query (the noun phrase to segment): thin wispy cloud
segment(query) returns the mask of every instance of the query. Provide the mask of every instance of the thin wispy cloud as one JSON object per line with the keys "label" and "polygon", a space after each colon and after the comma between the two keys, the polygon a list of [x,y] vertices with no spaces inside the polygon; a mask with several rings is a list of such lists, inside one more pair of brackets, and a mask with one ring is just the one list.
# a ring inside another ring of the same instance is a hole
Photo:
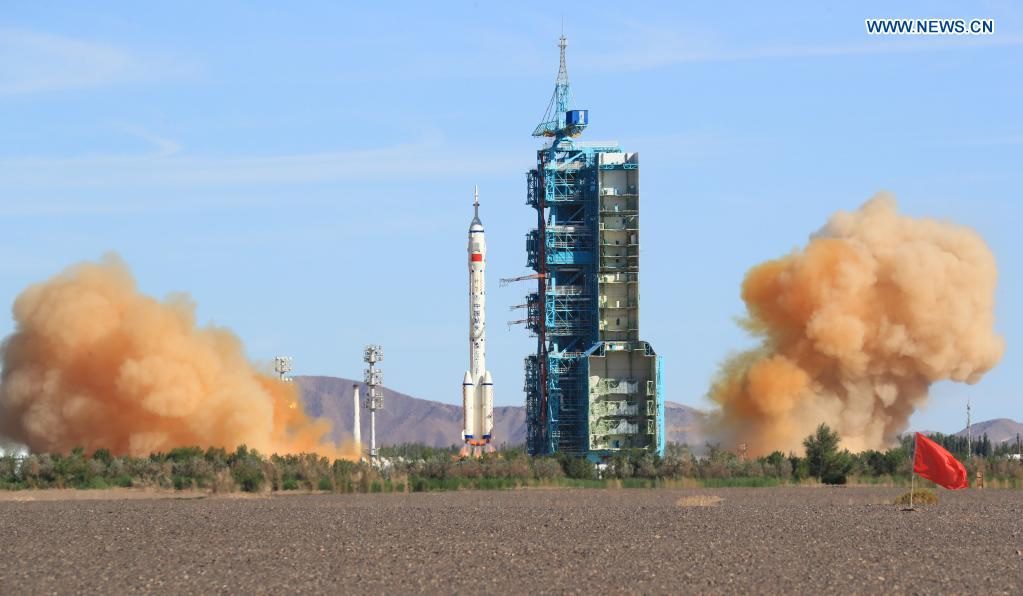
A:
{"label": "thin wispy cloud", "polygon": [[193,70],[194,66],[175,59],[135,52],[109,44],[31,31],[11,29],[0,29],[0,96],[42,93],[97,87],[132,81],[145,81],[182,76]]}
{"label": "thin wispy cloud", "polygon": [[626,23],[618,35],[623,43],[616,44],[613,51],[581,51],[578,58],[580,67],[587,70],[650,70],[679,64],[698,63],[763,61],[834,57],[921,53],[1023,45],[1023,36],[1001,35],[978,37],[949,36],[941,37],[868,37],[865,33],[863,41],[843,43],[769,44],[746,46],[724,38],[710,30],[684,30],[637,23]]}
{"label": "thin wispy cloud", "polygon": [[[425,140],[374,148],[261,156],[246,155],[224,156],[194,155],[177,152],[178,143],[161,138],[157,152],[135,155],[93,155],[65,158],[32,157],[0,159],[0,183],[4,196],[12,198],[29,193],[46,193],[58,197],[67,193],[114,190],[120,194],[150,190],[187,189],[191,191],[244,189],[277,185],[297,186],[328,182],[363,181],[376,178],[390,180],[436,180],[472,172],[478,176],[524,171],[529,164],[529,157],[510,153],[466,153],[437,140]],[[51,201],[18,202],[0,197],[0,215],[53,215],[148,210],[145,202],[139,200],[95,203],[58,199]]]}
{"label": "thin wispy cloud", "polygon": [[[597,23],[579,31],[568,31],[568,66],[570,75],[651,70],[685,64],[797,60],[823,58],[915,54],[1023,45],[1023,36],[999,33],[993,36],[897,37],[869,36],[859,30],[843,39],[799,42],[760,40],[730,37],[727,32],[713,25],[669,26],[648,22],[615,20]],[[484,29],[437,47],[421,47],[388,67],[388,76],[397,72],[409,79],[440,78],[532,77],[543,71],[553,79],[557,64],[556,32],[538,26],[512,33],[496,27]],[[353,64],[360,77],[374,78],[375,74]],[[375,39],[365,42],[368,49],[381,42]],[[359,40],[339,40],[338,44],[352,44]]]}
{"label": "thin wispy cloud", "polygon": [[121,128],[125,133],[148,143],[155,151],[156,156],[161,157],[167,157],[179,153],[183,148],[177,141],[157,135],[142,127],[126,125]]}

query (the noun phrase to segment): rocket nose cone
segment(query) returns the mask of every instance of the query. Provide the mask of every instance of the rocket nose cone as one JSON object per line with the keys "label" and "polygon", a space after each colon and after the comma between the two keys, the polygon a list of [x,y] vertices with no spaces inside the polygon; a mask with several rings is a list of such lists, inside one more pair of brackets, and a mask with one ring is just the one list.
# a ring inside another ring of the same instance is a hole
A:
{"label": "rocket nose cone", "polygon": [[469,371],[466,371],[464,376],[463,383],[464,384],[473,384],[473,381],[471,375]]}
{"label": "rocket nose cone", "polygon": [[483,378],[483,382],[486,383],[491,383],[493,382],[491,374],[489,371],[485,371],[484,377]]}

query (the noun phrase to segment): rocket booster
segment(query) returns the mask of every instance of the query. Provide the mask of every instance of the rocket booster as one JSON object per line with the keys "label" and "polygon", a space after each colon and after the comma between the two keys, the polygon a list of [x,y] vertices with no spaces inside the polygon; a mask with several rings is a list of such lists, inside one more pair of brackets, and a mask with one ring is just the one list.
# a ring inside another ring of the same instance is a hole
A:
{"label": "rocket booster", "polygon": [[493,382],[490,372],[486,370],[485,272],[486,264],[486,246],[484,229],[479,217],[478,186],[474,194],[474,206],[475,214],[469,229],[468,240],[469,300],[469,367],[464,376],[462,389],[464,414],[463,438],[466,444],[472,446],[482,446],[491,443],[493,424]]}

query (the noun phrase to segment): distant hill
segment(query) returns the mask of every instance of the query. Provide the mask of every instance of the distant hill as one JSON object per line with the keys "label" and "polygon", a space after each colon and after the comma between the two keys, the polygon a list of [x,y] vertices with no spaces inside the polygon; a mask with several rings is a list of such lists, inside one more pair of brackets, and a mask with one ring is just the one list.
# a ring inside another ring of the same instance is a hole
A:
{"label": "distant hill", "polygon": [[707,417],[706,413],[698,409],[671,401],[665,401],[665,426],[667,441],[687,444],[698,451],[702,450],[707,439],[702,430],[702,426]]}
{"label": "distant hill", "polygon": [[[420,399],[390,390],[384,387],[384,409],[377,412],[376,428],[378,445],[389,445],[401,443],[420,443],[437,447],[446,447],[458,443],[462,424],[462,406]],[[366,399],[366,385],[349,379],[320,376],[298,376],[293,379],[299,386],[306,409],[311,416],[328,418],[334,425],[333,440],[338,441],[352,436],[353,410],[352,392],[354,383],[359,385],[361,399]],[[516,445],[525,443],[525,407],[494,407],[495,437],[498,444]],[[369,413],[364,408],[361,413],[361,432],[364,443],[369,441]]]}
{"label": "distant hill", "polygon": [[[389,445],[401,443],[420,443],[437,447],[446,447],[458,443],[462,424],[462,406],[420,399],[384,388],[385,408],[377,413],[377,445]],[[319,376],[297,376],[293,379],[299,387],[306,410],[311,416],[328,418],[334,425],[333,439],[337,441],[351,437],[353,417],[352,384],[359,384],[362,399],[366,394],[365,384],[348,379]],[[706,414],[694,408],[673,402],[666,402],[666,431],[668,441],[702,445],[704,440],[697,427]],[[498,445],[520,445],[525,443],[525,406],[495,407],[495,440]],[[369,439],[368,410],[361,411],[361,431],[364,443]]]}
{"label": "distant hill", "polygon": [[[975,423],[970,426],[973,438],[978,438],[986,434],[993,444],[997,444],[1009,441],[1015,442],[1017,435],[1023,438],[1023,424],[1010,419],[1002,418],[989,420]],[[967,436],[967,429],[965,428],[956,434],[956,436]]]}
{"label": "distant hill", "polygon": [[[462,410],[460,405],[442,403],[413,397],[384,388],[385,406],[377,415],[377,437],[379,445],[391,445],[401,443],[420,443],[437,447],[446,447],[458,443],[462,425]],[[295,381],[300,389],[307,413],[315,417],[325,417],[334,424],[333,441],[351,437],[353,414],[352,387],[356,382],[349,379],[321,376],[296,376]],[[668,400],[665,405],[667,441],[685,443],[698,449],[707,441],[700,428],[707,415],[700,410]],[[520,445],[525,443],[525,406],[495,407],[495,439],[498,445]],[[973,423],[973,437],[979,437],[986,433],[993,444],[1015,440],[1017,432],[1023,437],[1023,424],[1003,418]],[[369,412],[363,409],[361,419],[363,442],[369,442]],[[366,387],[359,381],[361,396],[365,399]],[[955,434],[963,436],[967,433],[965,429]]]}

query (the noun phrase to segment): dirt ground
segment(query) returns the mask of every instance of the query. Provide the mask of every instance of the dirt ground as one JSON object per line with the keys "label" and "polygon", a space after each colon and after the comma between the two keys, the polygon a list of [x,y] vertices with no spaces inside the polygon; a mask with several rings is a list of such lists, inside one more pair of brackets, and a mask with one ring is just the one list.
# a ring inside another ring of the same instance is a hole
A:
{"label": "dirt ground", "polygon": [[58,489],[0,490],[0,503],[7,501],[19,502],[84,500],[88,501],[107,500],[169,499],[208,498],[209,491],[180,491],[156,489],[110,488],[98,490]]}
{"label": "dirt ground", "polygon": [[899,488],[797,488],[668,490],[529,490],[387,495],[302,495],[249,498],[174,498],[171,492],[140,498],[43,498],[0,501],[0,593],[250,592],[437,593],[621,592],[640,593],[1023,593],[1023,491],[940,491],[940,504],[908,513],[891,504]]}

